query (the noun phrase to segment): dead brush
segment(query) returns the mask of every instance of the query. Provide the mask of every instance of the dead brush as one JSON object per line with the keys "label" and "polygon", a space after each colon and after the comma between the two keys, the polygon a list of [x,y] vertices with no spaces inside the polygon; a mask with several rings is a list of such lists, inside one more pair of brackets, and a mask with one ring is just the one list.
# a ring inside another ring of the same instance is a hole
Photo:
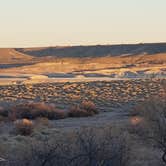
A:
{"label": "dead brush", "polygon": [[15,121],[14,125],[15,123],[16,132],[17,134],[24,135],[24,136],[31,135],[33,131],[34,127],[33,122],[27,119],[24,119],[20,120]]}
{"label": "dead brush", "polygon": [[[163,162],[166,166],[166,92],[165,89],[162,93],[162,95],[157,97],[152,97],[147,100],[143,102],[134,109],[136,115],[140,117],[138,118],[142,118],[141,122],[137,129],[140,129],[135,132],[135,133],[141,136],[141,138],[150,142],[154,144],[153,145],[157,147],[161,150],[162,154],[161,153],[161,158]],[[166,84],[165,84],[163,86],[166,90]]]}
{"label": "dead brush", "polygon": [[69,117],[85,117],[92,116],[98,113],[98,111],[94,103],[89,101],[83,101],[79,106],[78,104],[71,107],[68,114],[69,114]]}
{"label": "dead brush", "polygon": [[9,112],[9,117],[12,119],[10,120],[23,119],[23,118],[30,119],[34,120],[32,119],[42,118],[46,118],[50,120],[62,119],[66,117],[66,115],[65,111],[61,110],[58,110],[55,106],[43,103],[25,103],[27,104],[23,104],[17,105],[11,109],[10,114]]}
{"label": "dead brush", "polygon": [[98,114],[98,111],[96,105],[91,101],[83,101],[80,106],[80,107],[88,112],[95,113],[93,114]]}
{"label": "dead brush", "polygon": [[89,112],[88,112],[85,110],[80,108],[79,105],[74,105],[76,106],[72,106],[69,111],[69,117],[86,117],[94,115],[93,114]]}

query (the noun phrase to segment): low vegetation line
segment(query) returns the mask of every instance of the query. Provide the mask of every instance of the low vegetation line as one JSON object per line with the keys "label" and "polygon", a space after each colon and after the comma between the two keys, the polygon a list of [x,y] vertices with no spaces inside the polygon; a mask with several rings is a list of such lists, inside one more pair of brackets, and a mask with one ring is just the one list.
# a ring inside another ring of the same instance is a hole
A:
{"label": "low vegetation line", "polygon": [[55,120],[62,119],[70,117],[85,117],[92,116],[96,114],[98,114],[98,110],[96,106],[93,102],[89,101],[83,101],[83,102],[79,104],[75,104],[67,110],[61,110],[57,108],[54,104],[49,104],[41,102],[34,103],[36,102],[26,103],[20,104],[6,108],[1,107],[0,110],[0,116],[2,120],[9,121],[13,122],[16,127],[17,132],[21,134],[22,135],[30,135],[32,132],[34,127],[34,123],[36,119],[43,118],[49,120]]}

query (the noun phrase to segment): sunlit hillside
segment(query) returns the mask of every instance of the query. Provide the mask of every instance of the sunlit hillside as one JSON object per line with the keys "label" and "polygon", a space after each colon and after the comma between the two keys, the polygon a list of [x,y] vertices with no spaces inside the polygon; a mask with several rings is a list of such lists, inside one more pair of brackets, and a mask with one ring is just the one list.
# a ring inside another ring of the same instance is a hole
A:
{"label": "sunlit hillside", "polygon": [[90,76],[99,76],[122,77],[136,77],[140,75],[153,74],[161,75],[165,75],[166,69],[166,43],[157,43],[155,44],[146,44],[124,45],[106,45],[88,46],[56,47],[30,48],[4,49],[0,49],[0,58],[1,66],[0,74],[5,73],[38,74],[44,74],[57,76],[61,74],[65,75],[68,74]]}

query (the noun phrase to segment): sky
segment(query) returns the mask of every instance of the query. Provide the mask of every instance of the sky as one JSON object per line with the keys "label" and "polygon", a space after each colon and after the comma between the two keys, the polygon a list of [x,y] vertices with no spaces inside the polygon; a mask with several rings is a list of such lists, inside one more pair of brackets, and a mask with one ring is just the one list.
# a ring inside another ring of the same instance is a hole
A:
{"label": "sky", "polygon": [[146,43],[161,42],[166,42],[166,0],[0,0],[0,47],[29,47],[67,45],[85,45],[108,44]]}

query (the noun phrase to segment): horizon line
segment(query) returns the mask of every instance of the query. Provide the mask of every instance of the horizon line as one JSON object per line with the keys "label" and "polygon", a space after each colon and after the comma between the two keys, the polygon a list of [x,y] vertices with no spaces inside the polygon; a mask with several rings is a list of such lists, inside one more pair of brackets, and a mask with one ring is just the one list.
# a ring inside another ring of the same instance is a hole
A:
{"label": "horizon line", "polygon": [[68,44],[64,45],[47,45],[43,46],[45,45],[41,46],[31,46],[15,47],[0,47],[0,49],[15,49],[24,48],[24,49],[28,48],[26,49],[31,48],[48,48],[63,47],[83,47],[90,46],[88,47],[93,46],[91,47],[96,46],[111,46],[126,45],[139,45],[143,44],[141,45],[148,44],[166,44],[166,41],[162,42],[146,42],[130,43],[125,42],[127,43],[114,43],[110,44],[112,43],[104,44],[76,44],[66,45]]}

